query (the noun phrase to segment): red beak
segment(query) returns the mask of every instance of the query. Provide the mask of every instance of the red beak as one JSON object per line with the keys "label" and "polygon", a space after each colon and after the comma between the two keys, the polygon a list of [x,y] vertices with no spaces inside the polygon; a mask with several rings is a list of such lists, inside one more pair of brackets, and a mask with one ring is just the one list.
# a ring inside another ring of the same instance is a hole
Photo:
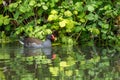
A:
{"label": "red beak", "polygon": [[52,60],[54,60],[56,58],[56,54],[53,54],[52,56]]}
{"label": "red beak", "polygon": [[52,40],[55,40],[55,37],[52,33]]}

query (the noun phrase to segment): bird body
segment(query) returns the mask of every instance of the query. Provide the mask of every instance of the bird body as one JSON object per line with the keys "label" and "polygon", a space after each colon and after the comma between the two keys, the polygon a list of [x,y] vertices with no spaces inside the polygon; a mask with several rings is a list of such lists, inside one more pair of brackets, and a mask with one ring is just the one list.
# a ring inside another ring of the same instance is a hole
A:
{"label": "bird body", "polygon": [[36,38],[30,38],[32,37],[21,39],[23,40],[19,40],[19,42],[23,45],[25,46],[23,47],[32,48],[42,48],[51,47],[51,41],[55,39],[54,35],[47,35],[46,40],[44,42]]}

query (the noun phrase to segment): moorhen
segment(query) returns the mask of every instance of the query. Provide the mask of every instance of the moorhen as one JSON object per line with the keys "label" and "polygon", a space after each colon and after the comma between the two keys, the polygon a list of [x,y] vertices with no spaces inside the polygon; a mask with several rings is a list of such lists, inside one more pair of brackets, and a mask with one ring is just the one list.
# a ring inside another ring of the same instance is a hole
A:
{"label": "moorhen", "polygon": [[55,40],[55,36],[52,34],[50,34],[46,36],[46,39],[43,43],[41,40],[34,38],[28,37],[30,38],[25,38],[21,40],[18,41],[23,45],[25,46],[23,47],[30,48],[42,48],[51,47],[51,41],[54,41]]}

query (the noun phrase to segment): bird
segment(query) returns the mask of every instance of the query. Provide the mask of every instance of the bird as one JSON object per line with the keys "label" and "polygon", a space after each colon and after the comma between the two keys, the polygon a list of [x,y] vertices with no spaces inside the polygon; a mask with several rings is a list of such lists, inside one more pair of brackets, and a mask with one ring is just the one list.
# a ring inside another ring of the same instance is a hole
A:
{"label": "bird", "polygon": [[51,44],[51,42],[55,40],[55,38],[54,34],[49,34],[46,36],[46,40],[44,41],[42,41],[36,38],[28,37],[25,38],[18,41],[26,48],[45,48],[53,46]]}

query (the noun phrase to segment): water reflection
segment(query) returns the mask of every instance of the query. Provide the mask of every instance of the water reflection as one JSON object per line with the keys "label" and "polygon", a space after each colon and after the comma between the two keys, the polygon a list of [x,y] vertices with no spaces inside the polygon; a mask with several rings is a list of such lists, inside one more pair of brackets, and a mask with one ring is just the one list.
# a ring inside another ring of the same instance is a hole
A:
{"label": "water reflection", "polygon": [[44,49],[36,48],[38,49],[34,48],[24,48],[23,51],[23,55],[27,57],[30,56],[39,56],[45,54],[47,58],[51,59],[52,57],[52,49],[50,48],[42,48]]}
{"label": "water reflection", "polygon": [[[120,74],[118,70],[120,70],[119,58],[120,58],[118,54],[116,54],[116,52],[119,53],[113,49],[106,49],[94,48],[94,50],[90,47],[86,48],[74,47],[69,45],[65,46],[64,45],[60,46],[53,47],[51,50],[51,48],[37,49],[24,48],[17,43],[12,44],[0,45],[0,80],[104,80],[102,79],[111,80],[119,80],[120,78],[119,76]],[[53,60],[51,59],[52,55],[52,53],[55,53],[57,56],[55,60]],[[97,50],[97,55],[96,53]],[[111,55],[114,54],[116,55]]]}

